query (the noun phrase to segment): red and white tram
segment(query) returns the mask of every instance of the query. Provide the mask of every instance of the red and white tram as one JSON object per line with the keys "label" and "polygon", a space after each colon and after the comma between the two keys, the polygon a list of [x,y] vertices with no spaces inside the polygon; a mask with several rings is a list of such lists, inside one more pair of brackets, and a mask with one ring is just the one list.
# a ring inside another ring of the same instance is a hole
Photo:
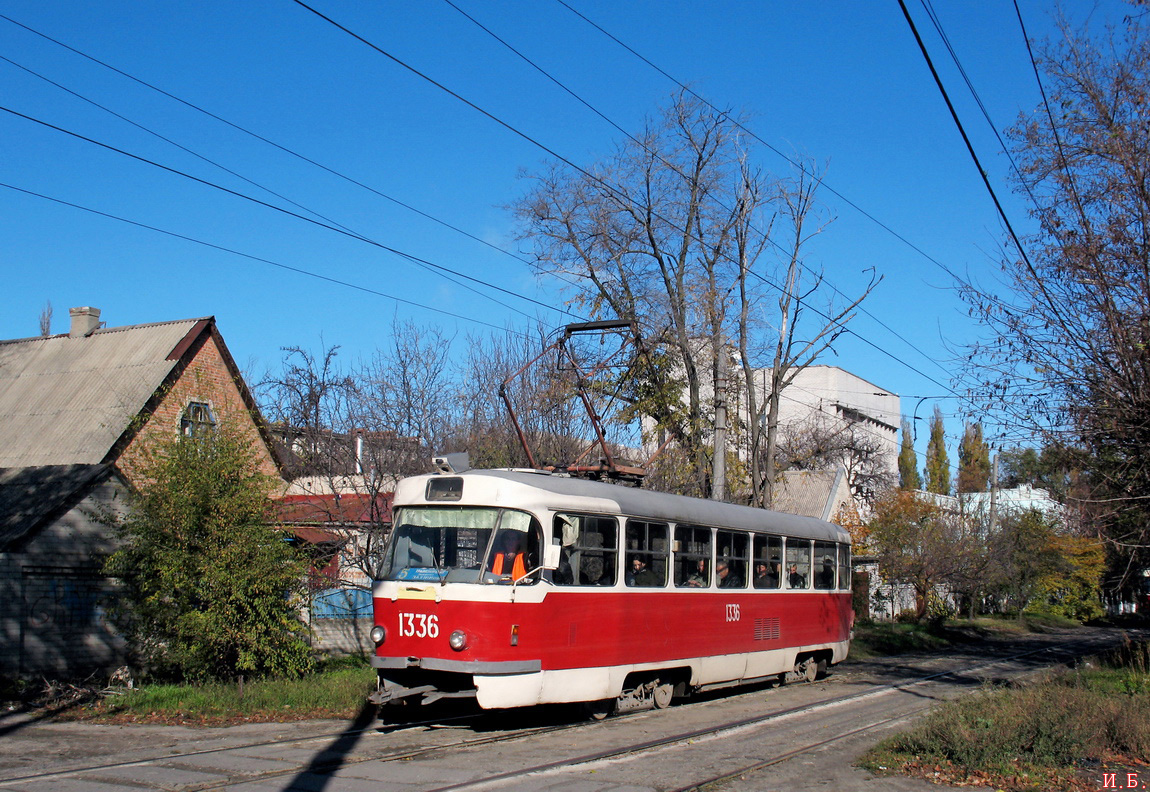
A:
{"label": "red and white tram", "polygon": [[482,708],[505,708],[559,702],[593,702],[604,711],[666,705],[674,695],[796,674],[812,679],[847,656],[853,623],[850,589],[850,536],[843,528],[820,520],[544,473],[501,469],[410,477],[398,483],[393,502],[394,530],[373,589],[375,657],[379,686],[370,699],[379,704],[473,697]]}

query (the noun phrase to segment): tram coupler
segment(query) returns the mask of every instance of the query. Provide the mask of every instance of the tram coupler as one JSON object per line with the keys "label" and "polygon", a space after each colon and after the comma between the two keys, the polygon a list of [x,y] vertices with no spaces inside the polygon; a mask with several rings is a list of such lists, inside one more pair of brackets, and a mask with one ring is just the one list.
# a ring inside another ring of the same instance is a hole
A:
{"label": "tram coupler", "polygon": [[432,685],[426,685],[410,688],[397,685],[387,685],[370,694],[367,699],[372,704],[381,705],[398,703],[404,699],[414,696],[423,696],[436,693],[436,688]]}

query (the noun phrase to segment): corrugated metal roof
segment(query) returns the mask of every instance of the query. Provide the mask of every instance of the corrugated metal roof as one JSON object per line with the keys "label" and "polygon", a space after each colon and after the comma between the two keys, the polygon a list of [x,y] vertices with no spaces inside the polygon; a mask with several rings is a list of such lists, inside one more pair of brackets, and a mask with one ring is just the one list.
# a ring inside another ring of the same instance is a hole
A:
{"label": "corrugated metal roof", "polygon": [[187,320],[104,329],[80,338],[61,335],[0,342],[0,468],[100,463],[117,440],[178,362],[167,357],[201,319]]}

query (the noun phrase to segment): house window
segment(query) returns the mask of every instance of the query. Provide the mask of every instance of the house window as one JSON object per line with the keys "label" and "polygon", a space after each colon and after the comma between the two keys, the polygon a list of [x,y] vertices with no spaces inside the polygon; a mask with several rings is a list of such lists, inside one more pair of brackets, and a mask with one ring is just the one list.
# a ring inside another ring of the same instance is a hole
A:
{"label": "house window", "polygon": [[189,402],[181,418],[180,427],[181,434],[186,437],[201,437],[215,429],[216,422],[209,404],[202,402]]}

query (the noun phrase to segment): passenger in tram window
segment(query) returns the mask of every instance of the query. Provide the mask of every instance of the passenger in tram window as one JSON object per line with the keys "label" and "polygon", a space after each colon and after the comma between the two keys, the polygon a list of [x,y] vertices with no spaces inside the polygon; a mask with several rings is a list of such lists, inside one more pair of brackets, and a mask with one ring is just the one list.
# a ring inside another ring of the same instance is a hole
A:
{"label": "passenger in tram window", "polygon": [[626,577],[626,584],[629,586],[657,586],[661,585],[657,575],[647,567],[646,562],[641,558],[636,556],[631,559],[631,567]]}
{"label": "passenger in tram window", "polygon": [[519,531],[507,530],[502,532],[499,541],[499,550],[493,557],[491,568],[492,573],[501,577],[501,582],[514,582],[526,576],[529,568],[526,555],[522,548],[523,537]]}
{"label": "passenger in tram window", "polygon": [[832,558],[828,556],[824,557],[822,569],[816,574],[815,583],[815,587],[821,589],[830,589],[834,588],[835,582],[835,571],[834,562]]}
{"label": "passenger in tram window", "polygon": [[773,565],[769,565],[765,560],[760,560],[756,565],[756,570],[753,585],[756,588],[777,588],[779,583],[779,578],[777,570],[777,564]]}
{"label": "passenger in tram window", "polygon": [[718,586],[721,588],[743,588],[743,582],[740,576],[731,569],[728,561],[719,561],[716,566],[716,572],[718,580]]}
{"label": "passenger in tram window", "polygon": [[710,584],[706,566],[707,563],[705,559],[698,559],[695,572],[690,575],[686,583],[688,587],[706,587]]}
{"label": "passenger in tram window", "polygon": [[806,578],[804,574],[799,573],[796,564],[792,564],[788,576],[788,584],[790,588],[806,588]]}

